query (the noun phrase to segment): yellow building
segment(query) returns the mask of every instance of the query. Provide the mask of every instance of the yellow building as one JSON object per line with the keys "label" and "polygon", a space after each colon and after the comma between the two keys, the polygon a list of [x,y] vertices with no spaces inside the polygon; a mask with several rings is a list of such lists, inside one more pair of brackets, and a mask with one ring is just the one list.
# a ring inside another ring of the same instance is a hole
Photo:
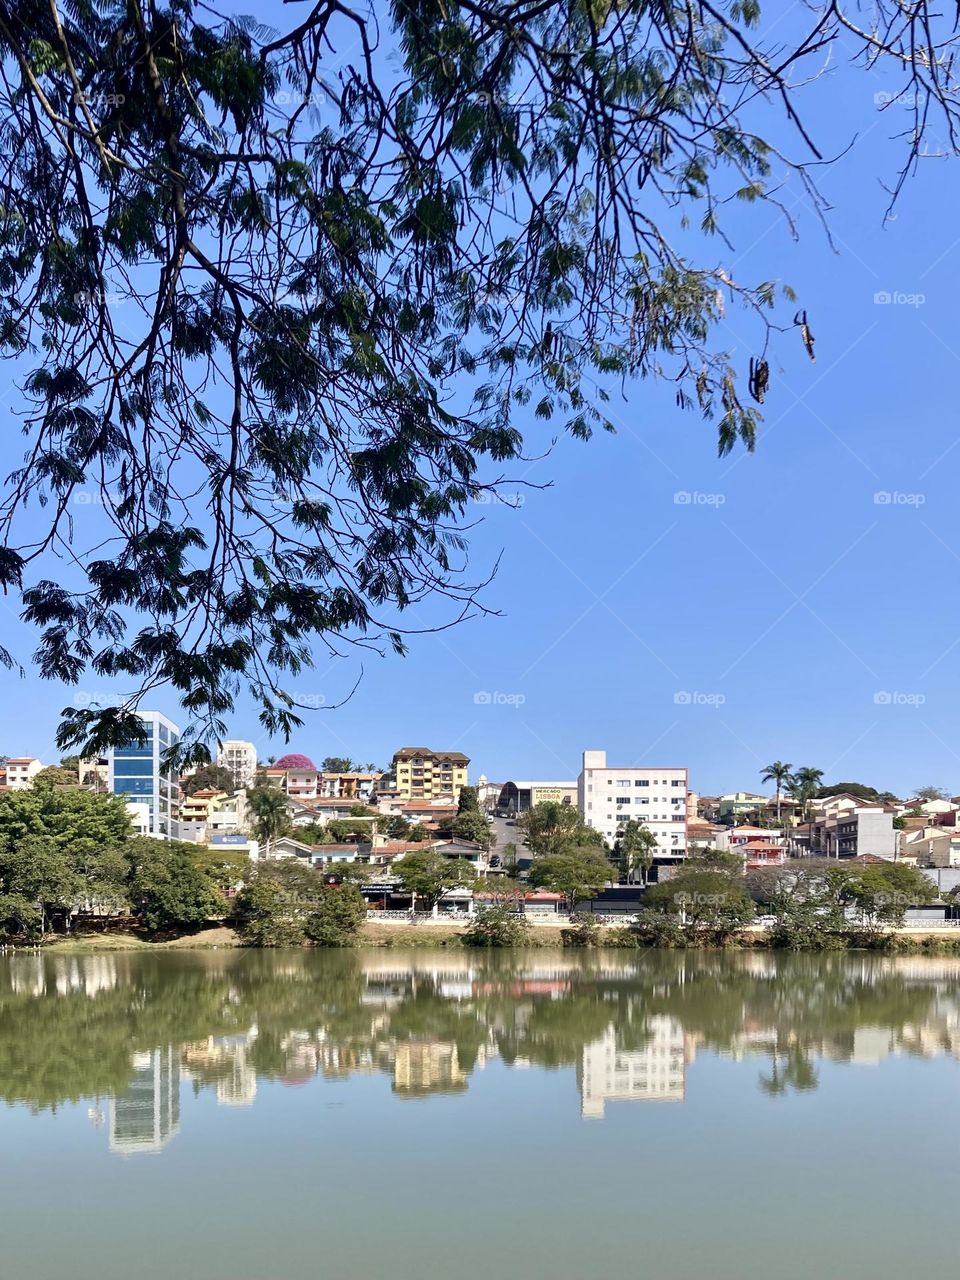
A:
{"label": "yellow building", "polygon": [[180,809],[180,817],[183,822],[192,822],[205,823],[209,821],[212,813],[228,798],[226,792],[210,789],[203,789],[183,798]]}
{"label": "yellow building", "polygon": [[469,758],[461,752],[436,752],[424,747],[403,747],[393,756],[393,768],[396,778],[396,790],[403,800],[433,799],[445,796],[458,797],[461,788],[467,785]]}

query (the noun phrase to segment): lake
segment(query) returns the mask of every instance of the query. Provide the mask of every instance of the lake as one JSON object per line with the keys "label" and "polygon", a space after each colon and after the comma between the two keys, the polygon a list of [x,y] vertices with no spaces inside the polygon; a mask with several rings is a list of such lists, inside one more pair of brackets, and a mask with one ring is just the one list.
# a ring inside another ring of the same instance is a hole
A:
{"label": "lake", "polygon": [[894,1277],[949,1263],[960,1175],[960,962],[954,959],[683,953],[243,952],[18,956],[0,960],[0,1074],[4,1275],[79,1280],[282,1280],[307,1276],[343,1280],[454,1274],[459,1278],[624,1276],[750,1280],[761,1277]]}

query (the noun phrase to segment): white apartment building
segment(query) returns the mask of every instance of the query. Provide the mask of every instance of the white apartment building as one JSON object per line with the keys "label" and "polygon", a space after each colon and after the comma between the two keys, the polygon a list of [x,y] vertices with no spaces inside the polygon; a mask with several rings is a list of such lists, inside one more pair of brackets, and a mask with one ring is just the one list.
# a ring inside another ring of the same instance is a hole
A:
{"label": "white apartment building", "polygon": [[585,823],[601,833],[611,848],[628,820],[636,820],[657,837],[655,857],[662,860],[683,859],[686,848],[687,797],[688,769],[675,767],[607,767],[606,752],[589,750],[583,752],[583,767],[578,779],[578,805]]}
{"label": "white apartment building", "polygon": [[257,769],[257,750],[253,743],[245,740],[225,740],[218,749],[217,764],[231,771],[237,788],[249,788],[253,786]]}
{"label": "white apartment building", "polygon": [[10,789],[24,789],[32,786],[33,780],[37,773],[44,767],[39,759],[26,757],[12,757],[7,760],[5,767],[6,773],[6,786]]}

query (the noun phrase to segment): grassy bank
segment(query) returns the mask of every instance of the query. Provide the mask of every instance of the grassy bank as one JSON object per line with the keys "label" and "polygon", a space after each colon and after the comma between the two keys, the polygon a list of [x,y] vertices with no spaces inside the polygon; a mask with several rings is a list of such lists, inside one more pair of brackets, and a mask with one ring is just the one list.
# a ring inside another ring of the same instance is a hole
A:
{"label": "grassy bank", "polygon": [[234,930],[226,927],[215,927],[161,941],[149,940],[131,933],[78,934],[67,937],[59,936],[42,944],[42,951],[58,954],[82,955],[109,952],[114,952],[200,949],[205,950],[227,947],[238,947],[242,945]]}
{"label": "grassy bank", "polygon": [[[245,945],[232,928],[219,926],[161,940],[153,940],[131,933],[83,934],[52,938],[43,943],[41,950],[55,954],[83,955],[109,952],[154,952],[160,950],[204,950],[241,947]],[[398,922],[365,922],[355,945],[359,947],[418,949],[464,949],[464,923],[443,922],[412,924]],[[826,951],[866,951],[895,955],[960,955],[960,937],[956,931],[924,931],[911,930],[872,936],[851,933],[838,947],[820,949]],[[519,949],[553,949],[571,946],[567,927],[538,925],[530,928]],[[611,929],[599,935],[597,948],[642,951],[654,949],[624,929]],[[726,943],[725,949],[766,951],[789,949],[773,947],[767,936],[759,932],[748,932]],[[714,945],[690,939],[682,949],[717,949]]]}

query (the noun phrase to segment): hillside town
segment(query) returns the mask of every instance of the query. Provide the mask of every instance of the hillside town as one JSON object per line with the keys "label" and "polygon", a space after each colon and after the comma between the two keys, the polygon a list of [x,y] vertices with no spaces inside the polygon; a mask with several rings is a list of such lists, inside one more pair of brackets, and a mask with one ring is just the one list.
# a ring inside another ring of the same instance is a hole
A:
{"label": "hillside town", "polygon": [[221,742],[214,763],[179,771],[168,763],[181,735],[178,726],[158,710],[140,712],[144,736],[99,758],[66,757],[57,764],[22,756],[0,757],[0,796],[43,786],[121,797],[134,836],[225,852],[254,864],[297,862],[334,877],[354,874],[372,917],[399,918],[424,908],[399,873],[409,856],[432,850],[464,871],[428,904],[432,916],[470,915],[498,895],[497,882],[520,881],[525,915],[541,920],[568,916],[576,904],[563,884],[529,877],[538,847],[533,835],[538,815],[546,815],[580,845],[606,857],[608,869],[586,896],[592,911],[627,913],[645,888],[666,883],[692,861],[707,856],[739,866],[744,875],[805,859],[823,859],[849,866],[895,863],[921,871],[934,887],[930,896],[943,906],[911,901],[908,917],[926,921],[953,918],[949,898],[960,885],[960,798],[931,786],[903,799],[860,783],[825,784],[821,770],[774,763],[759,773],[773,794],[744,789],[718,795],[698,793],[683,766],[640,766],[609,763],[603,750],[585,749],[577,779],[497,779],[471,771],[472,759],[461,751],[402,745],[384,768],[330,755],[318,763],[299,751],[261,759],[254,742],[237,738]]}

